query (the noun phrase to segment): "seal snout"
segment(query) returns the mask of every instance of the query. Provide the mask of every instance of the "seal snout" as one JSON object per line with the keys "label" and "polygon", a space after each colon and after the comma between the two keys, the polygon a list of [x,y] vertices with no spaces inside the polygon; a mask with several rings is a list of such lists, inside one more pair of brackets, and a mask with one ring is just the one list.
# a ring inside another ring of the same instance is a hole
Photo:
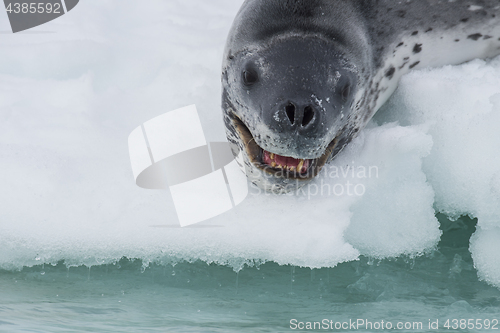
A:
{"label": "seal snout", "polygon": [[291,140],[306,138],[317,137],[317,134],[322,131],[321,121],[325,121],[326,115],[323,113],[327,112],[311,99],[304,99],[297,98],[293,99],[287,99],[276,107],[274,112],[269,112],[274,116],[268,118],[268,124],[270,128],[275,129],[277,134],[279,133],[282,138],[287,137]]}
{"label": "seal snout", "polygon": [[316,113],[313,106],[309,105],[301,106],[296,105],[301,105],[293,102],[288,102],[284,108],[288,120],[292,126],[301,127],[306,127],[313,122]]}
{"label": "seal snout", "polygon": [[268,150],[272,153],[299,159],[315,159],[321,156],[324,152],[329,142],[333,139],[336,117],[336,110],[331,104],[324,105],[310,97],[313,93],[302,93],[298,92],[293,94],[295,98],[290,97],[282,99],[281,103],[276,103],[274,107],[269,107],[267,112],[263,112],[264,115],[262,123],[268,128],[268,139],[264,136],[257,136],[256,141],[263,149]]}

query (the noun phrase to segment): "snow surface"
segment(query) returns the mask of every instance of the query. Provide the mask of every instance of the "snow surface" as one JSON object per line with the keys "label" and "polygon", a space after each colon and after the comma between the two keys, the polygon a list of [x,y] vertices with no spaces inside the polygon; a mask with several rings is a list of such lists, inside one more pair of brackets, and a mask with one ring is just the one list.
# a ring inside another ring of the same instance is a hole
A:
{"label": "snow surface", "polygon": [[[478,228],[471,241],[471,249],[480,277],[500,287],[500,141],[497,129],[500,125],[500,57],[490,61],[478,60],[459,66],[412,72],[404,77],[397,92],[366,130],[328,168],[330,176],[321,176],[302,193],[294,196],[270,196],[252,188],[246,201],[232,211],[196,226],[183,229],[179,227],[169,192],[139,189],[134,183],[128,155],[127,138],[131,131],[144,122],[171,110],[192,104],[197,105],[208,141],[223,141],[225,137],[220,108],[220,70],[223,48],[231,22],[242,1],[229,0],[205,1],[163,1],[101,0],[81,3],[69,13],[47,24],[20,34],[10,34],[6,15],[0,11],[0,46],[0,268],[12,269],[64,260],[67,265],[95,265],[113,262],[123,257],[136,258],[159,263],[201,260],[231,265],[235,269],[265,261],[312,267],[332,266],[364,255],[377,258],[418,255],[434,249],[441,236],[435,210],[457,217],[465,213],[478,218]],[[342,196],[330,193],[331,189],[344,189]],[[372,175],[363,175],[362,170],[377,170]],[[351,195],[356,185],[362,195]],[[193,206],[202,210],[203,201]]]}

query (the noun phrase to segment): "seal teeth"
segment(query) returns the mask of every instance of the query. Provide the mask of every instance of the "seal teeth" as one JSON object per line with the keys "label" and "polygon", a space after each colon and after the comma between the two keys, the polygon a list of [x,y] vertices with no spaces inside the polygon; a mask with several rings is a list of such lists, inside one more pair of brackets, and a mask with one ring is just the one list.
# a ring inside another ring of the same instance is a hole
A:
{"label": "seal teeth", "polygon": [[303,167],[305,161],[302,159],[301,159],[297,167],[297,170],[301,171]]}
{"label": "seal teeth", "polygon": [[313,160],[303,159],[297,159],[290,157],[283,156],[263,150],[262,160],[263,164],[267,165],[273,168],[287,171],[290,173],[306,173],[309,167]]}

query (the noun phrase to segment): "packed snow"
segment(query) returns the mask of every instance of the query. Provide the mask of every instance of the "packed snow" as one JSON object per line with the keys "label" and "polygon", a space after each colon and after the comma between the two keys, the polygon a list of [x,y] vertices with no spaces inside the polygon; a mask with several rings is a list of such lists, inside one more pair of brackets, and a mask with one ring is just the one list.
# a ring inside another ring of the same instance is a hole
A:
{"label": "packed snow", "polygon": [[[500,287],[500,137],[500,58],[474,61],[458,66],[416,71],[404,76],[396,93],[359,137],[311,184],[298,194],[278,196],[266,194],[253,187],[243,203],[227,213],[189,228],[180,228],[169,191],[143,190],[135,185],[128,155],[127,138],[132,130],[158,115],[191,104],[196,104],[208,141],[223,141],[225,137],[220,108],[220,68],[225,40],[233,18],[242,2],[233,0],[201,1],[163,1],[102,0],[81,3],[61,18],[23,33],[10,34],[6,13],[2,13],[0,46],[0,269],[15,269],[40,264],[95,265],[114,262],[124,257],[141,259],[145,262],[169,263],[200,260],[228,265],[235,269],[267,261],[310,267],[331,267],[341,262],[355,260],[361,255],[376,258],[420,255],[434,250],[442,234],[434,212],[442,212],[453,218],[466,214],[479,219],[470,247],[479,277]],[[202,209],[204,202],[195,202],[193,208]]]}

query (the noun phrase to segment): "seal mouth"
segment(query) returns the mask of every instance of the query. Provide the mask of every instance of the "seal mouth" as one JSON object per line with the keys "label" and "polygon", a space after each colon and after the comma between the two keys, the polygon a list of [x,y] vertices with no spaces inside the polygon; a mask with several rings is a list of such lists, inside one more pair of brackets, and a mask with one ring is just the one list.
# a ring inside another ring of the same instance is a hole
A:
{"label": "seal mouth", "polygon": [[251,163],[259,169],[269,174],[278,178],[293,179],[307,181],[312,179],[317,176],[328,160],[336,146],[339,140],[336,138],[328,145],[325,152],[321,157],[314,159],[298,159],[291,157],[279,155],[261,148],[256,142],[253,136],[248,128],[238,116],[232,113],[232,118],[234,126],[239,137],[242,141],[247,154]]}

